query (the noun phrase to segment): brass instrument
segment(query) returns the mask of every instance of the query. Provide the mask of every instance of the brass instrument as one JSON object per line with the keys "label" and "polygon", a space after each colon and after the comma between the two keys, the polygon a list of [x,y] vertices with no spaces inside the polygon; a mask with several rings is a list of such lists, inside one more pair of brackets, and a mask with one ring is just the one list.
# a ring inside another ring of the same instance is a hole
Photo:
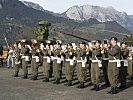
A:
{"label": "brass instrument", "polygon": [[130,52],[129,55],[128,59],[130,60],[133,60],[132,54]]}
{"label": "brass instrument", "polygon": [[100,51],[101,49],[101,54],[104,54],[105,53],[105,49],[106,48],[102,47],[101,47]]}
{"label": "brass instrument", "polygon": [[89,54],[91,50],[92,49],[88,48],[86,50],[86,55],[90,55]]}
{"label": "brass instrument", "polygon": [[49,49],[47,50],[49,55],[53,54],[51,53],[53,52]]}

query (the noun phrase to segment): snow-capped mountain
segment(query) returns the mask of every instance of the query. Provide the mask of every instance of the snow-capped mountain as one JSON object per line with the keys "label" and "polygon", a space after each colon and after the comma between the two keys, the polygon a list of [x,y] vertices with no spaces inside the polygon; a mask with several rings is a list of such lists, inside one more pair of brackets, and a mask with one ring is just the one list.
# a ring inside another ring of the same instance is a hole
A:
{"label": "snow-capped mountain", "polygon": [[129,15],[125,12],[120,12],[116,10],[112,7],[108,7],[106,8],[98,6],[87,5],[81,6],[76,6],[78,5],[71,7],[65,12],[61,14],[63,15],[61,16],[66,17],[70,19],[79,20],[87,20],[91,18],[95,18],[96,19],[100,22],[115,21],[117,22],[126,28],[131,29],[129,30],[133,30],[132,28],[133,26],[133,16],[131,15]]}

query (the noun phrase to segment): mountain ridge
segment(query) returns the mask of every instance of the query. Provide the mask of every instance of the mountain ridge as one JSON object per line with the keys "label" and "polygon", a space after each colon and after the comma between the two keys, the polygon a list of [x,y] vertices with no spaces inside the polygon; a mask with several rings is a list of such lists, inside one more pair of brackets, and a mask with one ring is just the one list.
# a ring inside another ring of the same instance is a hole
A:
{"label": "mountain ridge", "polygon": [[63,17],[76,20],[88,20],[90,18],[94,18],[98,20],[100,22],[115,21],[117,22],[124,27],[128,29],[133,31],[132,27],[133,25],[133,17],[132,17],[133,15],[129,15],[125,12],[120,12],[116,10],[114,9],[116,8],[110,7],[106,7],[106,8],[104,7],[89,5],[77,6],[79,5],[75,5],[69,8],[68,9],[68,10],[62,13],[62,17]]}

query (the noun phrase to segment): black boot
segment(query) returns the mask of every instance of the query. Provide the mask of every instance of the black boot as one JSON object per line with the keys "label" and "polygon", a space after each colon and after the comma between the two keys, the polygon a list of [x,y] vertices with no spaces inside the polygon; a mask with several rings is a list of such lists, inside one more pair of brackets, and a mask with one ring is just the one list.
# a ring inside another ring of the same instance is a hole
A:
{"label": "black boot", "polygon": [[108,83],[103,84],[105,85],[101,85],[104,87],[109,87],[111,85]]}
{"label": "black boot", "polygon": [[122,90],[126,89],[126,85],[120,85],[122,86],[118,87],[118,89],[122,89]]}
{"label": "black boot", "polygon": [[76,88],[80,88],[81,89],[86,88],[84,86],[84,82],[80,82],[80,85]]}
{"label": "black boot", "polygon": [[18,73],[14,75],[14,77],[18,77]]}
{"label": "black boot", "polygon": [[49,71],[49,78],[52,78],[52,71]]}
{"label": "black boot", "polygon": [[96,91],[99,91],[99,85],[96,85]]}
{"label": "black boot", "polygon": [[96,84],[94,84],[93,88],[90,90],[96,90]]}
{"label": "black boot", "polygon": [[44,82],[49,82],[49,78],[45,78],[46,79],[42,81]]}
{"label": "black boot", "polygon": [[113,88],[112,86],[109,92],[108,90],[108,93],[112,93],[113,89]]}
{"label": "black boot", "polygon": [[57,79],[56,77],[53,83],[53,84],[57,84]]}
{"label": "black boot", "polygon": [[26,73],[23,78],[23,79],[27,79],[28,78]]}
{"label": "black boot", "polygon": [[68,82],[68,86],[72,86],[72,81],[69,80]]}
{"label": "black boot", "polygon": [[116,94],[117,92],[116,87],[113,87],[112,94]]}
{"label": "black boot", "polygon": [[133,81],[131,80],[133,80],[133,76],[129,76],[128,79],[129,80]]}
{"label": "black boot", "polygon": [[38,76],[35,76],[31,79],[34,80],[38,80],[37,77]]}
{"label": "black boot", "polygon": [[66,78],[65,82],[67,82],[63,85],[65,86],[68,86],[68,80]]}
{"label": "black boot", "polygon": [[56,84],[60,84],[60,78],[57,78],[56,83]]}
{"label": "black boot", "polygon": [[68,82],[64,85],[67,86],[72,86],[72,81],[68,80],[70,81],[66,81]]}

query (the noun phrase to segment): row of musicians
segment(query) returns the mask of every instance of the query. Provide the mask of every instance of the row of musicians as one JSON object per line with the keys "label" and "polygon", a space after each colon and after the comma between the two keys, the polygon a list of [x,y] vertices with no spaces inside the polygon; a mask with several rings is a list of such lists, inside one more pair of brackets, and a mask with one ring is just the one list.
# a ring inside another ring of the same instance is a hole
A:
{"label": "row of musicians", "polygon": [[[116,93],[116,89],[118,85],[118,81],[120,78],[121,84],[121,85],[124,89],[126,87],[126,83],[127,67],[132,70],[132,56],[131,54],[129,58],[129,51],[127,48],[126,43],[122,43],[121,48],[117,45],[117,39],[113,36],[111,39],[111,45],[105,44],[104,48],[100,48],[100,42],[99,40],[94,43],[92,48],[86,48],[86,44],[82,41],[79,46],[80,47],[75,50],[73,48],[71,43],[67,45],[67,49],[62,51],[61,46],[61,45],[58,41],[55,46],[56,49],[52,50],[50,48],[49,44],[44,48],[36,48],[35,44],[34,43],[30,49],[26,44],[23,44],[21,51],[20,52],[16,45],[16,56],[17,54],[16,59],[15,76],[18,76],[18,73],[19,69],[18,69],[20,57],[21,55],[22,62],[21,60],[23,70],[24,72],[24,77],[22,78],[27,78],[28,73],[28,69],[27,65],[30,57],[31,55],[31,67],[32,73],[33,75],[32,80],[37,80],[38,74],[39,62],[43,63],[45,79],[44,82],[49,82],[49,78],[53,75],[55,79],[55,83],[60,85],[60,81],[62,73],[62,64],[64,64],[65,68],[65,74],[67,82],[66,86],[71,86],[72,84],[73,76],[75,67],[76,65],[76,69],[78,80],[80,83],[79,88],[84,88],[84,83],[86,80],[87,70],[87,66],[85,65],[89,65],[89,71],[91,75],[91,81],[94,85],[94,90],[99,91],[101,69],[102,67],[105,79],[105,83],[108,87],[109,84],[111,87],[111,91],[108,92],[115,94]],[[128,74],[130,74],[130,76],[132,76],[132,72]],[[118,76],[121,75],[119,79]]]}

